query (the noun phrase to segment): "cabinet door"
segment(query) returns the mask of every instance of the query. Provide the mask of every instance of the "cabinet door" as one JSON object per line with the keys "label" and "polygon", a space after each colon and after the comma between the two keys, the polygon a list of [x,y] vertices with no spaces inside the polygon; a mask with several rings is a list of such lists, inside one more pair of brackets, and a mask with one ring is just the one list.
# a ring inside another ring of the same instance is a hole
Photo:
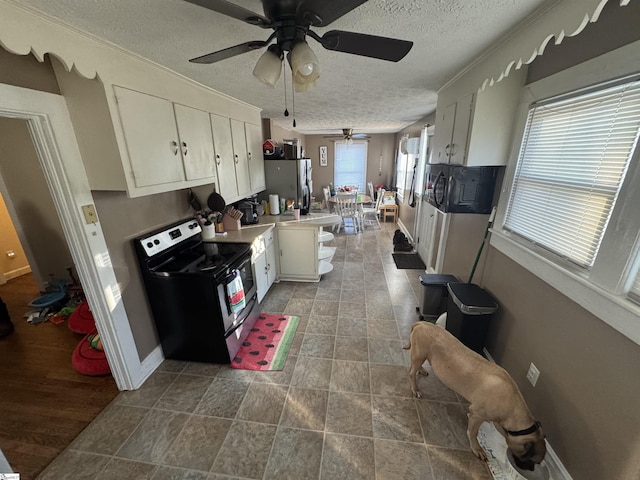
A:
{"label": "cabinet door", "polygon": [[170,101],[120,87],[114,86],[118,108],[131,166],[131,171],[136,187],[142,187],[184,181],[185,178],[173,106]]}
{"label": "cabinet door", "polygon": [[270,231],[265,238],[266,251],[267,273],[267,288],[270,288],[274,282],[276,278],[276,255],[275,244],[273,241],[273,231]]}
{"label": "cabinet door", "polygon": [[249,169],[248,154],[244,122],[233,119],[231,119],[231,128],[234,158],[236,175],[238,191],[238,195],[242,197],[250,194],[251,189]]}
{"label": "cabinet door", "polygon": [[279,262],[280,277],[317,277],[318,262],[317,257],[317,242],[317,236],[313,236],[317,229],[295,228],[278,228]]}
{"label": "cabinet door", "polygon": [[232,140],[230,119],[213,114],[210,114],[211,126],[214,142],[218,181],[217,190],[220,195],[227,200],[238,198],[238,193]]}
{"label": "cabinet door", "polygon": [[436,119],[434,139],[431,158],[429,159],[429,163],[437,164],[444,163],[449,163],[449,151],[451,146],[456,112],[456,104],[454,103],[441,110],[436,112]]}
{"label": "cabinet door", "polygon": [[210,179],[211,183],[216,182],[216,167],[214,159],[214,148],[209,113],[179,104],[174,104],[176,118],[185,173],[187,180]]}
{"label": "cabinet door", "polygon": [[470,121],[472,112],[474,95],[469,95],[458,100],[455,111],[455,117],[451,145],[449,149],[449,163],[462,165],[465,164]]}
{"label": "cabinet door", "polygon": [[257,292],[258,302],[261,302],[267,292],[269,287],[267,277],[267,273],[268,271],[266,255],[264,252],[256,258],[253,264],[255,280],[256,280],[256,288]]}
{"label": "cabinet door", "polygon": [[248,123],[245,123],[246,142],[250,176],[250,187],[252,192],[258,192],[265,189],[265,174],[263,150],[263,143],[262,130],[261,126]]}

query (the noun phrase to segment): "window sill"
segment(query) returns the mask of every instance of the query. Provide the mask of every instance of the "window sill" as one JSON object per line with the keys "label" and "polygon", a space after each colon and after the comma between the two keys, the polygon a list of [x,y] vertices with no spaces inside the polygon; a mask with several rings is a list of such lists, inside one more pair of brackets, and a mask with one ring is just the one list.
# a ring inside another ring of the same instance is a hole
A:
{"label": "window sill", "polygon": [[558,265],[541,255],[532,251],[520,243],[514,240],[508,232],[496,229],[491,229],[492,235],[490,241],[492,246],[515,262],[547,283],[635,343],[640,345],[640,306],[632,302],[625,297],[613,294],[593,284],[584,278]]}

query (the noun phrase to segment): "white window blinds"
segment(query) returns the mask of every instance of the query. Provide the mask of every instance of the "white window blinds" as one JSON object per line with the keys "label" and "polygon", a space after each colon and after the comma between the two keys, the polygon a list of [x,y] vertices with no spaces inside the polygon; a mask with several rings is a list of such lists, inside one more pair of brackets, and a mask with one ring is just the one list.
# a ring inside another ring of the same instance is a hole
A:
{"label": "white window blinds", "polygon": [[610,85],[571,97],[557,98],[534,104],[529,113],[506,215],[505,228],[585,268],[592,266],[632,155],[637,143],[640,123],[640,82],[637,78],[614,86]]}
{"label": "white window blinds", "polygon": [[366,180],[367,142],[356,142],[349,144],[335,142],[335,160],[334,183],[336,187],[347,186],[357,186],[359,192],[365,193]]}

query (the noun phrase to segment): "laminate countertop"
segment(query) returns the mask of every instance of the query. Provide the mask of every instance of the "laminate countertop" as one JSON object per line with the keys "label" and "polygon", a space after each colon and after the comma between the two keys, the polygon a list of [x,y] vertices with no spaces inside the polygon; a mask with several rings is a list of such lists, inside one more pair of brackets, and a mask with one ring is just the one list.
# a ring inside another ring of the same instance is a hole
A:
{"label": "laminate countertop", "polygon": [[292,214],[270,215],[263,215],[258,218],[259,222],[253,225],[243,225],[239,231],[229,231],[224,234],[217,234],[212,237],[205,237],[203,233],[203,241],[217,243],[253,243],[258,237],[267,233],[279,224],[285,224],[288,226],[299,226],[303,227],[311,225],[322,226],[330,226],[339,223],[342,218],[338,215],[325,212],[316,212],[303,215],[297,221]]}

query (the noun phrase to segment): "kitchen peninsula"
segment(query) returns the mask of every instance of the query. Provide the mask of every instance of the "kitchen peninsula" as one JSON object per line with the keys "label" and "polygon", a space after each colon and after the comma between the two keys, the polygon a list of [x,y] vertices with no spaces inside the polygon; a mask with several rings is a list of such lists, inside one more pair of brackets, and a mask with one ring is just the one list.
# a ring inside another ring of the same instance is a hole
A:
{"label": "kitchen peninsula", "polygon": [[215,243],[246,243],[252,245],[252,261],[254,274],[258,288],[258,301],[262,300],[270,287],[276,281],[318,282],[323,274],[330,272],[333,268],[331,262],[336,247],[326,247],[323,243],[329,241],[334,237],[330,232],[326,232],[321,228],[335,225],[341,221],[341,217],[335,214],[318,212],[305,215],[296,220],[292,214],[270,215],[260,216],[257,224],[244,226],[237,230],[211,236],[203,236],[203,241]]}

